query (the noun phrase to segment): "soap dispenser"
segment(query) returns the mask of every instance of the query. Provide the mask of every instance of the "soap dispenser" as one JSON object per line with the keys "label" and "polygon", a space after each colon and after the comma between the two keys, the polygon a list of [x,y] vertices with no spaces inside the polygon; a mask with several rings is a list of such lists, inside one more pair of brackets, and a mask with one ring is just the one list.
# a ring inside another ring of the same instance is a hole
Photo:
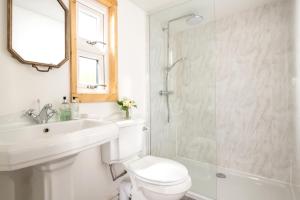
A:
{"label": "soap dispenser", "polygon": [[80,119],[79,110],[79,103],[77,99],[75,98],[77,97],[73,97],[72,99],[71,108],[71,114],[72,120],[75,120]]}
{"label": "soap dispenser", "polygon": [[63,101],[60,108],[60,121],[66,121],[71,120],[71,110],[70,105],[67,100],[66,96],[64,96],[63,99]]}

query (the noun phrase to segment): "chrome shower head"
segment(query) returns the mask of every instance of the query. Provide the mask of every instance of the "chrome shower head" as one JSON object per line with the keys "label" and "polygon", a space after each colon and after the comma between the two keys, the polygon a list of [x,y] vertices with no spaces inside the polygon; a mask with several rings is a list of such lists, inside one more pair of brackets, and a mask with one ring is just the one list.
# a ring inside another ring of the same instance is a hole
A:
{"label": "chrome shower head", "polygon": [[186,19],[186,23],[189,25],[196,25],[202,22],[204,18],[203,16],[195,14],[193,14],[193,15],[189,17]]}
{"label": "chrome shower head", "polygon": [[186,23],[189,25],[196,25],[203,21],[204,17],[200,15],[193,13],[185,15],[175,18],[174,18],[168,21],[168,23],[167,27],[162,28],[163,31],[168,31],[170,27],[170,24],[173,22],[184,19],[185,17],[186,19]]}

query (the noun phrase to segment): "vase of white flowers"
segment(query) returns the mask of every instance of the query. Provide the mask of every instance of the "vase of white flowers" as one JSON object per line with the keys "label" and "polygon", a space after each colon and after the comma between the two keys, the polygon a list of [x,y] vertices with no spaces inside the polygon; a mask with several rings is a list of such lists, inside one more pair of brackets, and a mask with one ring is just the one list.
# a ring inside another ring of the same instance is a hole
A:
{"label": "vase of white flowers", "polygon": [[120,107],[122,111],[125,111],[125,117],[126,119],[130,119],[131,118],[130,114],[130,110],[133,108],[137,108],[137,106],[134,100],[128,99],[129,98],[124,98],[122,99],[117,101],[117,103]]}

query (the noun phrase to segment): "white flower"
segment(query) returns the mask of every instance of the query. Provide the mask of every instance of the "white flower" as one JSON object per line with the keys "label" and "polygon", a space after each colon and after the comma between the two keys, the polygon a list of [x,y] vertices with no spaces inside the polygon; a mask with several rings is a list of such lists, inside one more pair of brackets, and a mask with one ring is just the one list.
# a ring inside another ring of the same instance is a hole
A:
{"label": "white flower", "polygon": [[130,109],[137,106],[136,105],[136,104],[134,100],[131,100],[127,98],[123,98],[122,100],[118,101],[120,103],[118,103],[122,108],[123,109]]}
{"label": "white flower", "polygon": [[128,100],[124,100],[123,102],[123,106],[126,107],[128,107],[129,109],[130,105],[130,101]]}

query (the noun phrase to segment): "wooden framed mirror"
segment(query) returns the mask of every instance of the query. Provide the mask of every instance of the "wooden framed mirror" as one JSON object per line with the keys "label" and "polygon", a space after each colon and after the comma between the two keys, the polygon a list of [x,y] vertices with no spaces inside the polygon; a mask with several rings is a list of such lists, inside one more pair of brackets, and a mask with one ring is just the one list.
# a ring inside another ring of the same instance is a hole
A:
{"label": "wooden framed mirror", "polygon": [[8,5],[8,49],[12,56],[17,59],[20,63],[31,65],[39,71],[42,72],[48,72],[52,69],[61,67],[69,58],[68,15],[69,15],[68,10],[62,0],[8,0],[7,7]]}

